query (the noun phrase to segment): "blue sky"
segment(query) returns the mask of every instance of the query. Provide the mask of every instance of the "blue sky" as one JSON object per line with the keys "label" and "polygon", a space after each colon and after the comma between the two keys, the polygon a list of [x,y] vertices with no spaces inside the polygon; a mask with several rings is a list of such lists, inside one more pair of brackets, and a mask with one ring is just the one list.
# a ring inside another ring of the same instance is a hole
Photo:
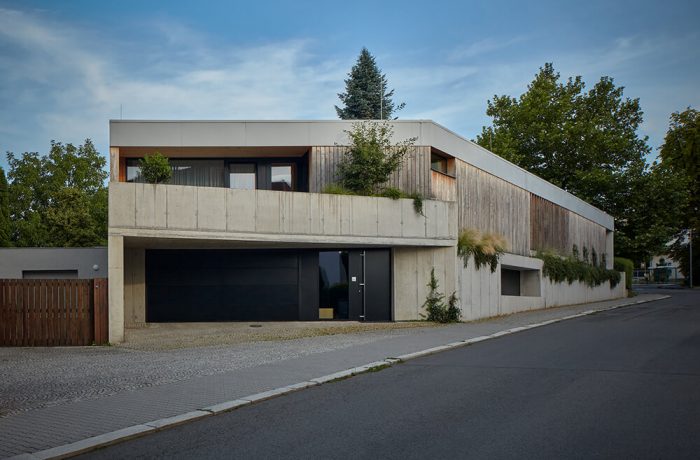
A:
{"label": "blue sky", "polygon": [[[48,151],[50,139],[78,144],[91,137],[103,154],[108,152],[108,119],[120,117],[138,119],[333,119],[344,79],[363,45],[373,53],[395,92],[395,102],[407,102],[400,119],[429,118],[468,138],[474,138],[489,121],[485,114],[486,101],[495,94],[521,95],[541,65],[551,61],[563,77],[581,75],[590,87],[602,76],[612,76],[628,97],[639,98],[646,117],[641,132],[655,150],[662,142],[670,113],[689,106],[700,107],[700,2],[556,1],[528,5],[515,1],[463,2],[424,1],[346,2],[128,1],[0,1],[0,152]],[[6,165],[4,153],[0,165]]]}

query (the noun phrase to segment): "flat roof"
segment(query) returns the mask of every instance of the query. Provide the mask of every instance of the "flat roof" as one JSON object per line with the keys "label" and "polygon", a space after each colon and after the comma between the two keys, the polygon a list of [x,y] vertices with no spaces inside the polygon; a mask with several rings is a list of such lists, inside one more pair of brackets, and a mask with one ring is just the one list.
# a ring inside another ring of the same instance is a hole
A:
{"label": "flat roof", "polygon": [[[346,132],[358,121],[346,120],[110,120],[110,147],[280,147],[346,145],[348,141]],[[495,154],[467,139],[430,120],[393,120],[394,141],[416,137],[416,145],[431,146],[534,194],[561,206],[610,230],[614,230],[614,218],[608,214],[573,195]]]}

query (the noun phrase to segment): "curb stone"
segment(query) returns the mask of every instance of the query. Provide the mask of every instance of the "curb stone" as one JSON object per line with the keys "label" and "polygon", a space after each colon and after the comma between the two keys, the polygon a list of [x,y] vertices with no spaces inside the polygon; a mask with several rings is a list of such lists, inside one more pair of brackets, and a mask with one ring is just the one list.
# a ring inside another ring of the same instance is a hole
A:
{"label": "curb stone", "polygon": [[13,456],[8,460],[43,460],[68,458],[97,449],[203,418],[235,410],[241,407],[311,387],[365,373],[379,367],[389,367],[402,362],[460,347],[468,346],[480,342],[564,321],[619,308],[667,299],[672,296],[667,295],[655,299],[634,301],[595,310],[588,310],[580,313],[496,332],[490,335],[480,336],[382,360],[293,384],[195,410],[182,414],[128,427],[68,444],[32,453]]}

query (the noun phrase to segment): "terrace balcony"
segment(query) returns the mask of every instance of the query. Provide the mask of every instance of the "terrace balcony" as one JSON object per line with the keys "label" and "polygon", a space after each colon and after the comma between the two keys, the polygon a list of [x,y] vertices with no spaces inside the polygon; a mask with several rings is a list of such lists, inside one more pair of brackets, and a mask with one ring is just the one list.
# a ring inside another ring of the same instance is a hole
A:
{"label": "terrace balcony", "polygon": [[227,188],[118,182],[109,182],[109,236],[121,236],[133,239],[177,240],[180,246],[188,240],[194,245],[204,242],[224,245],[235,243],[262,246],[272,245],[373,246],[406,246],[447,247],[456,245],[457,231],[456,202],[432,200],[423,201],[423,215],[414,210],[413,200],[266,190],[240,190]]}

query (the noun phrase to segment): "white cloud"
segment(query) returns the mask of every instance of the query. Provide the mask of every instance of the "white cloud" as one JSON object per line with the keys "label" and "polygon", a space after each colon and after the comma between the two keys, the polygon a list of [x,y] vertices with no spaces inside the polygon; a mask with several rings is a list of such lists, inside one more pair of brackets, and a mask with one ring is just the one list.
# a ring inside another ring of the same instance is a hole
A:
{"label": "white cloud", "polygon": [[[354,56],[334,58],[316,56],[317,43],[312,40],[291,39],[253,45],[224,43],[175,22],[156,20],[138,26],[147,34],[112,36],[101,31],[54,21],[44,12],[22,12],[0,8],[0,105],[0,151],[48,150],[49,139],[78,143],[90,136],[104,154],[108,145],[108,118],[119,118],[122,105],[124,118],[183,119],[298,119],[335,118],[334,106]],[[385,70],[391,87],[396,88],[395,102],[405,101],[408,107],[398,114],[401,118],[431,118],[466,137],[474,137],[487,122],[485,102],[496,94],[520,95],[543,63],[551,60],[564,77],[581,74],[590,84],[603,75],[615,76],[616,84],[627,86],[626,97],[640,97],[648,121],[642,132],[651,135],[654,147],[663,136],[670,112],[700,103],[698,88],[690,79],[660,88],[656,78],[644,78],[644,73],[679,57],[670,51],[697,39],[697,33],[690,38],[624,37],[602,48],[548,55],[525,37],[487,39],[430,56],[429,64],[412,50],[400,50],[381,58],[397,64]],[[517,46],[527,40],[527,53]],[[413,64],[402,64],[408,55]],[[699,53],[694,49],[686,49],[686,53]]]}
{"label": "white cloud", "polygon": [[0,145],[4,149],[45,151],[51,138],[80,143],[87,136],[92,136],[103,153],[107,149],[107,119],[118,118],[122,105],[125,118],[191,119],[195,118],[222,119],[328,118],[334,116],[333,106],[345,72],[337,62],[319,63],[314,61],[309,41],[292,40],[253,46],[208,45],[194,32],[171,24],[153,29],[162,32],[156,46],[126,41],[115,45],[91,33],[72,29],[69,25],[52,23],[40,16],[4,9],[0,13],[0,47],[18,51],[2,58],[2,66],[13,71],[0,76],[4,89],[0,95],[4,107],[0,119],[8,138],[25,141],[32,145]]}

